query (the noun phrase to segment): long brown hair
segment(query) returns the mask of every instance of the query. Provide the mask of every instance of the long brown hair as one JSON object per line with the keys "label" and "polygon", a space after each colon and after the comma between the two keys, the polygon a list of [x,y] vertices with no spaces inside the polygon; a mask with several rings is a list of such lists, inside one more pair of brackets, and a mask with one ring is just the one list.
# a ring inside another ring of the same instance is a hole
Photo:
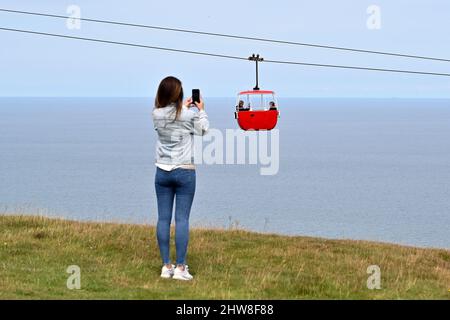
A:
{"label": "long brown hair", "polygon": [[170,76],[163,79],[160,84],[157,93],[155,100],[155,108],[162,108],[168,106],[169,104],[176,103],[176,111],[175,120],[178,119],[180,112],[181,114],[183,99],[183,90],[181,81],[173,76]]}

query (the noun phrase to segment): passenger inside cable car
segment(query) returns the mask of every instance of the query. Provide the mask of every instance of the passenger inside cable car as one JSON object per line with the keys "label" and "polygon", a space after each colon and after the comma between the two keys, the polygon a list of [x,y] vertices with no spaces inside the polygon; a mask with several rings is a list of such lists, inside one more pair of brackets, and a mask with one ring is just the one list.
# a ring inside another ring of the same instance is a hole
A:
{"label": "passenger inside cable car", "polygon": [[274,101],[270,101],[269,104],[269,110],[277,110],[277,109],[276,105]]}
{"label": "passenger inside cable car", "polygon": [[237,111],[249,111],[250,109],[250,103],[247,108],[246,106],[245,108],[245,102],[242,100],[240,100],[237,107],[236,108]]}

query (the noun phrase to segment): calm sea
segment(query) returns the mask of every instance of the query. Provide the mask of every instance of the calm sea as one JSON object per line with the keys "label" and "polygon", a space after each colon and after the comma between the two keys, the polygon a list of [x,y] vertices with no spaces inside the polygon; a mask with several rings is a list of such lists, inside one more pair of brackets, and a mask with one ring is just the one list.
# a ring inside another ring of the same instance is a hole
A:
{"label": "calm sea", "polygon": [[[262,177],[259,165],[201,165],[197,171],[197,192],[191,216],[192,225],[227,228],[233,225],[256,231],[295,235],[374,240],[429,247],[450,247],[450,100],[354,99],[280,99],[281,116],[278,128],[280,136],[280,165],[278,175]],[[136,98],[1,98],[0,103],[0,212],[38,214],[74,219],[140,223],[154,223],[157,217],[153,182],[155,133],[151,121],[152,100]],[[235,98],[206,100],[211,126],[218,129],[237,128],[233,116]]]}

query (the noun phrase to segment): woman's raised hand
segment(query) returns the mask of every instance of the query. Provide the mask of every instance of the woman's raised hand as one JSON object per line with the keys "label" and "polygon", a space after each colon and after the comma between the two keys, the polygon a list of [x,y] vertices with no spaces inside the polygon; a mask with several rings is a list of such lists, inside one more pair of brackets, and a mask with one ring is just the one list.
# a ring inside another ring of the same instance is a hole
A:
{"label": "woman's raised hand", "polygon": [[200,96],[200,102],[195,102],[195,104],[200,111],[204,110],[204,102],[202,98]]}
{"label": "woman's raised hand", "polygon": [[188,98],[184,103],[184,106],[188,107],[188,108],[194,105],[200,110],[204,110],[204,102],[201,96],[200,98],[200,102],[193,102],[192,98]]}
{"label": "woman's raised hand", "polygon": [[189,98],[185,100],[184,105],[184,106],[189,107],[191,106],[193,102],[192,103],[192,98]]}

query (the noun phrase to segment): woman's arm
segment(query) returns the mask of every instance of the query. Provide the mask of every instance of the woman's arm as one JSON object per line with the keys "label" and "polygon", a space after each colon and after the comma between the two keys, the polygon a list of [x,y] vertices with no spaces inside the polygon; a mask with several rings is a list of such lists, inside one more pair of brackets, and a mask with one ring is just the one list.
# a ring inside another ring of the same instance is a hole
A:
{"label": "woman's arm", "polygon": [[194,134],[197,135],[202,135],[206,134],[209,128],[209,122],[207,114],[205,111],[204,102],[202,98],[200,98],[200,102],[194,102],[199,111],[200,112],[196,113],[193,119],[194,129]]}

